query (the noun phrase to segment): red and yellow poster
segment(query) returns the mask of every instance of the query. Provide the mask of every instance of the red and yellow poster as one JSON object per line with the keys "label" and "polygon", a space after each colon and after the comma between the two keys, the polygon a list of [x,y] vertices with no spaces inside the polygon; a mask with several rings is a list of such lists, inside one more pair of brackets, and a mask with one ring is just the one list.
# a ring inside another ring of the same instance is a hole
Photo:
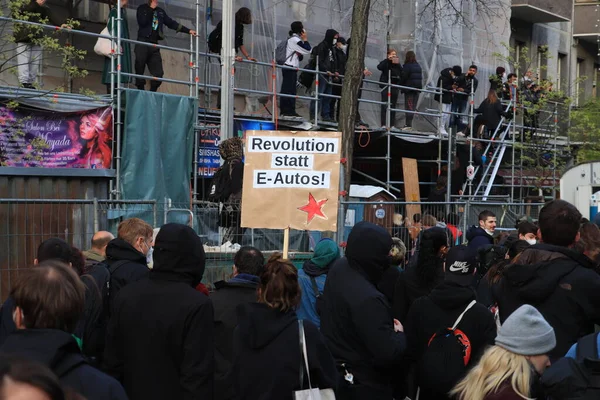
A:
{"label": "red and yellow poster", "polygon": [[242,227],[280,229],[290,228],[301,230],[326,231],[336,231],[338,206],[341,141],[341,132],[281,131],[246,131],[245,160],[241,221]]}

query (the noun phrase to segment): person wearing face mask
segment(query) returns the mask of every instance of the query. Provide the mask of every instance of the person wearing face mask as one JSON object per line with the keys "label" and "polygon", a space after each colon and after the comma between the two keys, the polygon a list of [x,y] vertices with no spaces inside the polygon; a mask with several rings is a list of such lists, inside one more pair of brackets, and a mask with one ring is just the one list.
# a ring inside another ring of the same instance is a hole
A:
{"label": "person wearing face mask", "polygon": [[466,237],[468,241],[468,246],[474,255],[477,253],[478,249],[486,245],[494,245],[494,240],[493,236],[496,228],[496,217],[494,213],[488,210],[485,210],[480,213],[478,218],[479,222],[479,226],[473,226],[467,230]]}
{"label": "person wearing face mask", "polygon": [[214,349],[213,306],[208,297],[194,288],[201,282],[205,268],[205,255],[202,241],[192,228],[182,224],[170,223],[161,227],[155,241],[154,266],[147,278],[131,284],[121,290],[114,303],[113,311],[109,323],[104,358],[105,370],[122,382],[130,399],[213,399]]}
{"label": "person wearing face mask", "polygon": [[458,400],[505,400],[544,399],[539,378],[550,365],[550,359],[547,354],[555,348],[557,341],[554,330],[538,310],[530,305],[523,305],[510,316],[498,330],[498,334],[495,340],[495,345],[487,349],[479,362],[449,394]]}
{"label": "person wearing face mask", "polygon": [[354,226],[348,238],[345,257],[337,261],[329,271],[322,299],[321,316],[321,332],[335,360],[340,375],[336,398],[343,400],[363,399],[380,400],[393,400],[392,385],[398,377],[393,374],[395,368],[401,363],[406,346],[406,341],[402,326],[399,321],[393,319],[389,305],[384,295],[376,287],[390,265],[390,253],[393,242],[389,233],[383,228],[369,222],[363,221]]}
{"label": "person wearing face mask", "polygon": [[518,234],[519,240],[524,240],[530,245],[535,245],[537,242],[537,235],[538,229],[537,225],[533,224],[532,222],[525,221],[520,223],[518,227]]}
{"label": "person wearing face mask", "polygon": [[130,218],[120,223],[118,227],[117,238],[113,239],[107,246],[106,251],[106,260],[105,262],[110,273],[110,283],[109,312],[112,308],[112,304],[113,300],[119,291],[127,285],[147,277],[149,272],[148,262],[152,261],[153,229],[149,224],[138,218]]}
{"label": "person wearing face mask", "polygon": [[[337,40],[334,51],[335,51],[335,66],[334,71],[335,75],[332,79],[332,95],[341,96],[343,79],[342,77],[345,73],[346,69],[347,55],[346,56],[347,46],[345,38],[339,37]],[[341,98],[331,98],[330,100],[329,115],[330,119],[337,121],[339,119],[339,115],[341,102]]]}
{"label": "person wearing face mask", "polygon": [[[335,29],[328,29],[322,42],[312,50],[312,63],[316,63],[318,56],[319,78],[318,90],[319,96],[319,101],[318,108],[320,111],[322,121],[327,122],[336,122],[330,118],[330,97],[321,97],[322,94],[330,95],[332,92],[332,81],[334,77],[339,77],[339,73],[335,72],[336,64],[336,52],[335,50],[339,34]],[[315,114],[315,100],[311,100],[309,113],[310,111],[311,120],[314,120]]]}

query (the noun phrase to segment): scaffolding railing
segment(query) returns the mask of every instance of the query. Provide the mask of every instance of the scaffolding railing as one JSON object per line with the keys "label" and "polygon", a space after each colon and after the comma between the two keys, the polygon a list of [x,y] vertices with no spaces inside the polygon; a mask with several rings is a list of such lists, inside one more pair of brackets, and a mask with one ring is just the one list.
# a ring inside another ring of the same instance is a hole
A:
{"label": "scaffolding railing", "polygon": [[[114,165],[116,170],[115,183],[111,182],[110,192],[111,198],[120,199],[121,141],[123,130],[122,111],[123,77],[146,79],[188,86],[190,96],[200,100],[200,88],[205,92],[204,110],[199,110],[196,116],[194,150],[195,155],[198,150],[198,135],[202,127],[200,122],[202,115],[206,116],[210,93],[214,89],[219,90],[222,86],[208,83],[206,61],[204,71],[200,71],[201,60],[220,60],[220,55],[200,51],[200,39],[191,37],[188,49],[151,43],[122,37],[121,24],[123,17],[121,8],[117,5],[116,34],[108,36],[76,29],[57,28],[55,26],[5,17],[0,17],[0,21],[33,25],[50,30],[63,29],[72,34],[111,40],[116,50],[112,55],[111,69],[110,98],[114,109],[115,117]],[[428,85],[418,88],[393,84],[390,73],[386,82],[377,81],[363,77],[362,82],[366,85],[375,85],[376,89],[367,86],[361,90],[382,93],[387,90],[387,101],[364,99],[358,99],[359,103],[372,104],[385,107],[386,125],[382,131],[386,138],[386,154],[381,157],[369,157],[373,160],[383,160],[386,164],[385,181],[355,169],[353,172],[398,193],[403,191],[395,185],[404,183],[391,177],[392,161],[391,154],[392,138],[430,138],[438,141],[438,152],[436,160],[421,160],[419,161],[436,163],[438,176],[442,173],[442,164],[447,165],[450,172],[453,162],[453,156],[458,139],[456,134],[443,135],[441,129],[444,114],[468,119],[469,134],[466,138],[471,144],[476,141],[486,145],[485,152],[498,143],[494,133],[491,138],[478,137],[473,130],[475,118],[474,107],[474,86],[470,93],[453,92],[453,95],[468,96],[468,111],[461,113],[444,111],[440,100],[438,109],[412,110],[397,108],[395,104],[391,104],[391,90],[404,91],[408,90],[418,92],[419,96],[434,95],[441,95],[445,92],[443,88],[436,88]],[[189,72],[187,80],[141,75],[122,71],[122,43],[152,47],[186,54],[189,58]],[[278,125],[280,118],[277,112],[278,100],[285,97],[314,102],[314,118],[310,121],[315,125],[333,125],[319,120],[319,107],[322,102],[341,98],[341,96],[321,93],[316,89],[312,96],[292,95],[277,92],[277,71],[288,69],[314,74],[314,84],[317,89],[323,72],[319,70],[318,59],[314,70],[277,64],[273,59],[269,62],[243,60],[238,62],[250,64],[257,68],[262,67],[270,71],[272,88],[268,90],[253,89],[234,87],[234,93],[259,95],[269,97],[272,104],[271,121]],[[515,176],[516,146],[519,146],[521,153],[530,147],[535,147],[536,143],[527,143],[524,139],[524,132],[533,132],[534,136],[552,136],[555,161],[558,145],[558,104],[552,114],[554,123],[548,128],[519,125],[515,120],[511,121],[512,133],[501,140],[502,145],[512,149],[511,176],[511,201],[515,199]],[[396,128],[391,118],[392,113],[421,116],[434,128],[434,132],[411,132]],[[193,199],[198,200],[198,179],[197,156],[194,160]],[[196,1],[196,31],[200,31],[200,2]],[[515,115],[518,109],[526,114],[529,107],[511,102]],[[442,155],[442,142],[447,142],[447,158]],[[469,166],[473,166],[473,150],[471,145],[469,160]],[[470,189],[465,196],[473,196],[478,193]],[[451,199],[452,193],[447,193],[447,201]],[[419,182],[425,186],[432,182]],[[556,182],[556,171],[552,172]],[[536,112],[548,112],[540,109]],[[452,179],[449,172],[448,179]]]}

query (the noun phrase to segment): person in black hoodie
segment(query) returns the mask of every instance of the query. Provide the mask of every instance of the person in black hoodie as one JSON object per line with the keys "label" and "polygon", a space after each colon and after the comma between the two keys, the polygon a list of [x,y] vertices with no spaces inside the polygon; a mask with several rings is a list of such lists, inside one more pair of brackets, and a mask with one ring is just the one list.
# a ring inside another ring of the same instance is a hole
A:
{"label": "person in black hoodie", "polygon": [[[470,253],[466,246],[456,246],[449,251],[445,263],[445,276],[444,281],[431,291],[429,295],[417,299],[411,307],[406,320],[405,326],[407,338],[409,359],[417,363],[417,383],[420,388],[420,400],[441,400],[450,398],[446,393],[465,376],[455,376],[449,387],[444,387],[447,382],[437,382],[434,371],[427,371],[426,365],[423,361],[423,356],[427,350],[433,336],[446,328],[452,327],[459,316],[470,304],[476,300],[476,295],[471,285],[476,268],[476,260]],[[457,328],[464,333],[468,339],[470,357],[466,365],[467,369],[476,364],[488,345],[494,345],[494,340],[496,336],[496,326],[493,315],[483,304],[476,303],[465,313]],[[447,371],[446,377],[452,376],[453,371]]]}
{"label": "person in black hoodie", "polygon": [[[323,121],[334,122],[330,117],[330,97],[321,97],[322,94],[329,95],[332,93],[332,86],[331,84],[333,77],[338,77],[339,73],[335,72],[336,64],[336,53],[335,48],[339,34],[335,29],[327,29],[324,40],[313,49],[310,63],[315,66],[318,58],[319,78],[318,87],[314,90],[318,90],[319,96],[319,102],[318,107]],[[315,100],[311,100],[309,113],[314,121],[315,113]]]}
{"label": "person in black hoodie", "polygon": [[321,330],[334,357],[341,375],[338,385],[337,398],[341,400],[353,399],[392,400],[392,384],[396,377],[391,374],[401,362],[406,348],[406,340],[400,322],[393,320],[388,301],[376,286],[390,265],[389,257],[393,242],[389,233],[383,228],[369,222],[363,221],[354,226],[348,238],[346,256],[337,261],[329,272],[323,296],[323,305],[321,315]]}
{"label": "person in black hoodie", "polygon": [[[392,85],[400,85],[402,74],[402,66],[398,57],[395,49],[388,49],[387,54],[387,58],[382,61],[378,64],[377,69],[381,71],[380,80],[381,96],[381,102],[382,102],[380,114],[382,128],[387,128],[388,92],[390,96],[390,107],[395,109],[400,91],[398,87],[388,87],[388,83],[390,80]],[[390,127],[395,127],[395,111],[390,111]]]}
{"label": "person in black hoodie", "polygon": [[[423,84],[423,78],[422,69],[416,58],[416,54],[412,51],[408,51],[405,58],[405,62],[403,66],[402,79],[402,85],[410,88],[421,89]],[[417,104],[420,92],[417,90],[403,89],[405,96],[405,109],[410,112],[405,113],[406,123],[404,129],[412,129],[412,125],[414,117],[413,111],[414,113],[417,108]]]}
{"label": "person in black hoodie", "polygon": [[[196,36],[196,32],[170,18],[164,9],[158,7],[158,0],[147,0],[146,4],[142,4],[137,8],[138,36],[137,41],[155,44],[164,39],[163,26],[165,25],[173,30]],[[151,75],[155,77],[162,78],[164,74],[160,49],[154,46],[137,44],[134,49],[135,57],[135,75],[144,75],[145,69],[147,65]],[[146,82],[145,78],[136,78],[136,87],[140,90],[144,90]],[[162,82],[156,79],[151,80],[150,91],[157,91]]]}
{"label": "person in black hoodie", "polygon": [[[347,58],[346,51],[348,47],[345,38],[339,37],[335,46],[335,67],[334,72],[341,76],[335,76],[331,79],[333,83],[332,88],[332,95],[341,96],[343,79],[342,75],[345,75]],[[337,121],[339,118],[341,98],[331,98],[330,100],[329,115],[330,119]]]}
{"label": "person in black hoodie", "polygon": [[108,305],[110,313],[112,309],[113,300],[121,289],[130,284],[147,277],[149,272],[148,265],[148,258],[152,256],[153,234],[153,229],[149,224],[138,218],[130,218],[120,223],[117,232],[117,238],[113,240],[107,245],[106,254],[106,262],[110,275],[110,293]]}
{"label": "person in black hoodie", "polygon": [[325,389],[336,387],[337,373],[334,361],[316,326],[309,321],[303,321],[309,370],[305,372],[303,356],[300,347],[300,324],[294,309],[299,304],[301,292],[298,282],[297,268],[288,260],[282,259],[280,254],[274,254],[268,261],[260,278],[258,293],[258,303],[249,303],[238,305],[237,314],[239,324],[234,333],[234,359],[232,373],[232,378],[237,400],[275,400],[292,398],[294,391],[308,389],[308,373],[313,388]]}
{"label": "person in black hoodie", "polygon": [[0,349],[0,354],[11,354],[42,363],[50,368],[58,377],[63,385],[82,395],[89,400],[125,400],[127,397],[123,388],[117,381],[92,367],[85,360],[75,339],[72,334],[84,308],[85,287],[71,267],[59,261],[52,260],[42,263],[35,267],[22,271],[10,292],[15,304],[13,318],[17,330],[8,337]]}
{"label": "person in black hoodie", "polygon": [[428,202],[446,202],[446,195],[448,188],[448,178],[444,175],[440,175],[437,179],[436,186],[431,191],[427,199]]}
{"label": "person in black hoodie", "polygon": [[493,236],[496,228],[496,217],[494,213],[488,210],[483,210],[478,217],[479,226],[472,226],[467,230],[466,237],[468,241],[468,247],[475,255],[481,247],[494,244],[494,240]]}
{"label": "person in black hoodie", "polygon": [[396,283],[396,287],[394,293],[394,300],[392,306],[393,316],[402,322],[406,320],[407,313],[414,301],[420,297],[427,295],[444,280],[443,263],[446,254],[450,246],[446,229],[439,227],[433,227],[424,231],[418,242],[418,254],[416,254],[416,261],[411,263],[402,273]]}
{"label": "person in black hoodie", "polygon": [[229,376],[232,367],[233,357],[233,334],[238,323],[236,309],[238,305],[256,302],[259,279],[264,266],[264,257],[260,250],[250,246],[239,249],[234,258],[233,277],[228,281],[219,281],[214,284],[215,290],[210,296],[214,309],[215,366],[215,400],[234,398],[234,388]]}
{"label": "person in black hoodie", "polygon": [[162,226],[156,238],[153,268],[148,278],[129,285],[120,292],[114,302],[113,312],[109,324],[104,359],[106,370],[122,381],[130,399],[213,399],[214,349],[213,324],[213,306],[207,296],[194,289],[201,280],[205,269],[205,255],[202,242],[194,230],[184,225],[171,223]]}
{"label": "person in black hoodie", "polygon": [[447,129],[450,120],[454,86],[456,71],[458,75],[462,74],[462,70],[460,66],[455,66],[451,68],[444,68],[441,72],[437,82],[436,88],[442,90],[442,94],[435,94],[434,99],[438,102],[442,101],[442,112],[443,112],[440,130],[441,134],[447,135]]}
{"label": "person in black hoodie", "polygon": [[564,355],[578,339],[594,331],[594,324],[600,324],[600,276],[595,272],[593,263],[584,255],[571,249],[580,238],[579,229],[582,215],[573,205],[563,200],[554,200],[544,205],[539,215],[539,237],[541,242],[524,250],[514,263],[505,268],[500,282],[491,289],[499,307],[501,322],[505,321],[520,305],[529,304],[535,306],[555,330],[557,346],[549,355],[553,360]]}

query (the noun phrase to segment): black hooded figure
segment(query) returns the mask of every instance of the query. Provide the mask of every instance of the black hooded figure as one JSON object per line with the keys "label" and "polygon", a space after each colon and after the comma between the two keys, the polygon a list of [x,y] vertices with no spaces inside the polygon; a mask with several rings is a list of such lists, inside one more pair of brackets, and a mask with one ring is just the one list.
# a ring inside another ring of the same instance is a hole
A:
{"label": "black hooded figure", "polygon": [[212,399],[214,366],[213,307],[207,296],[194,289],[201,280],[205,269],[205,255],[202,242],[193,229],[184,225],[171,223],[163,226],[156,238],[153,255],[154,265],[149,277],[129,285],[121,290],[117,296],[109,324],[104,360],[107,371],[122,382],[130,399]]}
{"label": "black hooded figure", "polygon": [[[391,264],[389,256],[392,245],[392,239],[389,233],[383,228],[371,223],[362,221],[352,229],[347,242],[346,256],[336,262],[329,272],[324,291],[321,318],[321,331],[334,358],[341,376],[338,387],[337,398],[342,400],[351,399],[392,400],[392,384],[391,373],[401,362],[406,346],[405,334],[395,331],[390,307],[386,297],[375,287]],[[353,374],[352,382],[349,381],[348,374]]]}
{"label": "black hooded figure", "polygon": [[[336,69],[336,54],[335,47],[339,33],[333,29],[328,29],[322,42],[313,49],[311,62],[316,64],[318,56],[319,81],[317,89],[319,94],[331,95],[332,91],[332,87],[331,83]],[[330,98],[319,96],[319,103],[318,107],[321,111],[322,120],[330,121]],[[315,100],[312,100],[309,112],[313,120],[315,113]]]}

